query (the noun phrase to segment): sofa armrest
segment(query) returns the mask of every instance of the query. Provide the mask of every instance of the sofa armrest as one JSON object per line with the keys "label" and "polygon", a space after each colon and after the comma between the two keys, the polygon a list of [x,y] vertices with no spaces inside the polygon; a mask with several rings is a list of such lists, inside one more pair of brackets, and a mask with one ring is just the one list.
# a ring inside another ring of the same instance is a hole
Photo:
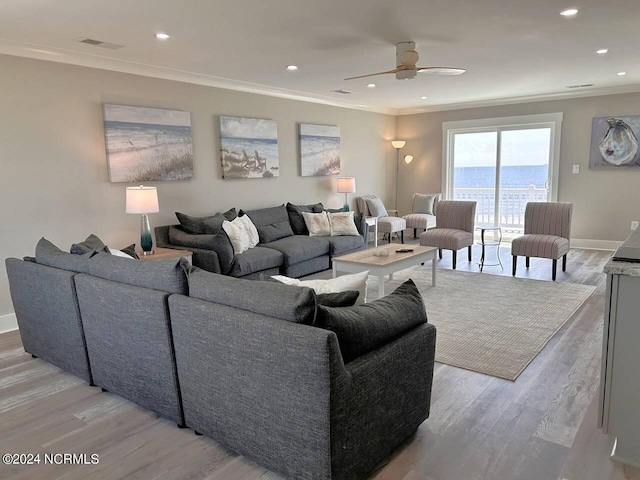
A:
{"label": "sofa armrest", "polygon": [[345,365],[351,380],[350,384],[342,383],[333,394],[331,417],[332,453],[332,470],[340,473],[340,478],[359,478],[375,467],[376,463],[388,456],[429,416],[430,402],[434,365],[436,329],[433,325],[426,323],[411,330],[404,335],[376,350],[360,357]]}
{"label": "sofa armrest", "polygon": [[365,249],[368,243],[368,236],[369,228],[366,222],[366,216],[362,213],[354,214],[354,219],[357,229],[361,236],[363,236]]}
{"label": "sofa armrest", "polygon": [[269,317],[236,308],[173,294],[169,300],[179,378],[187,425],[288,478],[330,478],[330,432],[329,417],[333,383],[349,384],[334,332]]}

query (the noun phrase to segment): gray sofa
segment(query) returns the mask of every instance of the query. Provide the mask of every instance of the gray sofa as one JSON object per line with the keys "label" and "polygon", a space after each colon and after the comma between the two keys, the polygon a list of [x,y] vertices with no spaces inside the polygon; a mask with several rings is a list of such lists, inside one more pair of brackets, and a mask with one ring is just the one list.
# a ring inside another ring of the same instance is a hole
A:
{"label": "gray sofa", "polygon": [[299,211],[319,212],[325,209],[321,203],[312,205],[296,206],[291,204],[268,208],[241,212],[249,216],[257,228],[260,238],[258,246],[238,255],[234,255],[233,249],[223,229],[211,234],[189,234],[182,225],[159,226],[155,228],[156,242],[159,247],[181,249],[187,249],[193,252],[193,265],[208,271],[245,279],[257,279],[264,275],[268,276],[281,274],[291,277],[299,277],[331,268],[331,257],[347,254],[366,248],[368,231],[364,216],[358,214],[354,219],[360,235],[327,237],[310,237]]}
{"label": "gray sofa", "polygon": [[[418,322],[367,351],[352,359],[334,331],[312,325],[323,311],[313,290],[271,282],[248,281],[198,270],[187,274],[186,259],[145,262],[115,257],[102,253],[82,255],[44,254],[40,245],[34,262],[6,259],[12,297],[25,350],[163,416],[213,438],[224,445],[291,479],[363,479],[428,417],[434,361],[435,328],[426,322],[423,304],[419,309],[407,304]],[[339,308],[335,311],[374,309],[374,302],[365,306]],[[52,279],[66,278],[64,288],[49,284]],[[397,323],[402,323],[408,312],[397,312]]]}

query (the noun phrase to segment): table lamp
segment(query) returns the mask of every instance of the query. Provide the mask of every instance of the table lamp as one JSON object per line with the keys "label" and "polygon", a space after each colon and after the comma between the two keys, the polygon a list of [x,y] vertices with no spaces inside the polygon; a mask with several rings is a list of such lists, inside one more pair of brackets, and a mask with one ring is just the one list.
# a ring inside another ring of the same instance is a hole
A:
{"label": "table lamp", "polygon": [[126,187],[126,213],[131,214],[141,214],[141,246],[143,255],[149,255],[154,253],[152,249],[153,243],[148,215],[148,213],[155,213],[159,212],[159,205],[156,187],[146,187],[142,185],[138,187]]}
{"label": "table lamp", "polygon": [[345,202],[343,208],[345,212],[349,212],[348,193],[356,193],[355,177],[342,177],[337,179],[337,193],[345,193]]}

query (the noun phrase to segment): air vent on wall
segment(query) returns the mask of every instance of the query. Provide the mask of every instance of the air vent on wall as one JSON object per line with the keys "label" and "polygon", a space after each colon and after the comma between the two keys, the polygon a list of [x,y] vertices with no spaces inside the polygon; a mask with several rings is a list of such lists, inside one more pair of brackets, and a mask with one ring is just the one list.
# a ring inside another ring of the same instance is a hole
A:
{"label": "air vent on wall", "polygon": [[78,42],[90,45],[99,47],[113,50],[125,47],[121,45],[116,44],[93,39],[89,38],[82,38],[77,40]]}
{"label": "air vent on wall", "polygon": [[583,88],[592,87],[596,85],[594,84],[581,84],[577,85],[574,85],[566,86],[566,88],[573,89],[579,88]]}
{"label": "air vent on wall", "polygon": [[351,92],[346,90],[340,89],[336,89],[338,90],[332,90],[332,92],[346,95],[351,94]]}

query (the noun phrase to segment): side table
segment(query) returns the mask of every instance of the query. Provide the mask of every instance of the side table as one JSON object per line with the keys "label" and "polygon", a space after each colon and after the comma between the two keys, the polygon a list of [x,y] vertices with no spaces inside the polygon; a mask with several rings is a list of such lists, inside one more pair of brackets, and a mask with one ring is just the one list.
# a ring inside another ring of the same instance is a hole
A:
{"label": "side table", "polygon": [[164,260],[177,258],[184,257],[192,264],[192,258],[193,252],[186,250],[181,250],[166,248],[157,247],[153,249],[154,253],[147,255],[143,255],[141,250],[136,252],[141,260],[145,261]]}
{"label": "side table", "polygon": [[378,217],[370,216],[366,216],[365,219],[368,227],[374,226],[374,247],[378,247]]}
{"label": "side table", "polygon": [[[502,238],[502,234],[501,227],[489,226],[484,227],[477,227],[476,230],[480,230],[481,234],[481,240],[479,243],[482,247],[481,258],[479,263],[480,271],[483,271],[484,266],[499,266],[504,270],[500,257],[500,250],[499,250]],[[496,256],[499,263],[489,264],[485,263],[485,255],[487,246],[496,246]],[[485,231],[495,232],[499,233],[498,234],[498,239],[491,241],[485,241]]]}

